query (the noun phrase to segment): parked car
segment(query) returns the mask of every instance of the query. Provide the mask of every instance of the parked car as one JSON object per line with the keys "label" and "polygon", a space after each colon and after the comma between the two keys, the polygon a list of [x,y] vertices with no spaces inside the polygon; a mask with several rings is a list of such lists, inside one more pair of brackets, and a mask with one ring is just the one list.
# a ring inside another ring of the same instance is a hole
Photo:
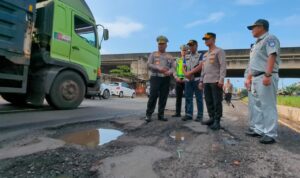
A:
{"label": "parked car", "polygon": [[130,97],[134,98],[136,95],[136,94],[135,90],[130,87],[127,83],[123,82],[116,82],[111,84],[110,83],[111,93],[113,95],[115,95],[120,97],[121,98],[125,96],[126,97]]}
{"label": "parked car", "polygon": [[109,88],[112,88],[108,85],[103,83],[101,83],[99,89],[99,90],[89,94],[89,95],[86,96],[86,98],[91,99],[95,99],[97,96],[100,100],[101,98],[105,99],[108,99],[111,95],[111,89]]}
{"label": "parked car", "polygon": [[110,86],[106,84],[102,83],[100,86],[100,96],[105,99],[108,99],[111,95],[111,86]]}

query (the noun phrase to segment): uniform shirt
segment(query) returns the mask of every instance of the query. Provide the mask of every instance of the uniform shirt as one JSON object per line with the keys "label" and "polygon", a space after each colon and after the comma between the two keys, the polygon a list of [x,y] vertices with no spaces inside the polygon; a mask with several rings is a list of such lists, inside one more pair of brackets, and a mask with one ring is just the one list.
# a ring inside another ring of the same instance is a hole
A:
{"label": "uniform shirt", "polygon": [[[201,58],[200,60],[201,53],[195,52],[197,53],[193,54],[192,53],[187,55],[186,58],[186,70],[187,72],[192,70],[193,69],[197,66],[201,64],[202,60]],[[191,80],[195,80],[196,81],[200,79],[200,74],[197,78],[197,75],[196,77],[192,76]]]}
{"label": "uniform shirt", "polygon": [[264,72],[266,71],[266,69],[268,58],[271,54],[276,53],[277,55],[273,70],[273,72],[278,72],[279,68],[279,65],[281,61],[280,58],[280,43],[278,39],[275,36],[268,33],[265,33],[265,34],[258,38],[256,43],[252,46],[250,53],[250,69],[252,74],[255,75],[255,73]]}
{"label": "uniform shirt", "polygon": [[170,72],[171,70],[172,72],[172,67],[174,62],[173,57],[168,53],[152,52],[154,53],[151,53],[148,59],[148,67],[151,71],[151,76],[165,77],[166,76],[162,73],[158,72],[158,69],[159,67],[164,68],[168,68]]}
{"label": "uniform shirt", "polygon": [[201,81],[202,79],[203,83],[210,83],[223,82],[225,77],[226,77],[226,63],[225,59],[226,59],[225,55],[225,51],[223,49],[216,47],[214,50],[206,52],[203,59],[204,60],[203,65],[201,76]]}

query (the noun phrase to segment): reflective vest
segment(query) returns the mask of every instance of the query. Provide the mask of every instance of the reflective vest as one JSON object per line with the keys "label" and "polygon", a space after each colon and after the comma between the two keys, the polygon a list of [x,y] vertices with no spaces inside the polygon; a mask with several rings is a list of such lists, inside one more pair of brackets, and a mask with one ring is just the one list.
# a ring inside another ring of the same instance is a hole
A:
{"label": "reflective vest", "polygon": [[185,77],[183,70],[186,65],[185,59],[181,58],[178,58],[176,62],[176,73],[178,78],[184,79]]}

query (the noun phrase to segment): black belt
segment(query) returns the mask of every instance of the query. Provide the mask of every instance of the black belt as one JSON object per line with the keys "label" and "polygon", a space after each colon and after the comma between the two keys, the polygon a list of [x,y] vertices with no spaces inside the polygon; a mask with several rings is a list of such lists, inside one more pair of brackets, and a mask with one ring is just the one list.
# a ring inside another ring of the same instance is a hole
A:
{"label": "black belt", "polygon": [[[257,77],[265,74],[265,72],[254,72],[256,73],[251,75],[254,77]],[[271,72],[274,73],[279,73],[277,72]]]}

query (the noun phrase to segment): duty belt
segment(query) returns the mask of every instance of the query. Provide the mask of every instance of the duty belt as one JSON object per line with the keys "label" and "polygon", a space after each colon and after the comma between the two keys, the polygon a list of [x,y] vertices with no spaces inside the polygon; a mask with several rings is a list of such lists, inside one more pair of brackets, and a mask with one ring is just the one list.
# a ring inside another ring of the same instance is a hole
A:
{"label": "duty belt", "polygon": [[[257,77],[265,74],[265,72],[264,72],[256,71],[258,72],[254,72],[252,75],[253,77]],[[274,73],[279,73],[277,72],[271,72]]]}

